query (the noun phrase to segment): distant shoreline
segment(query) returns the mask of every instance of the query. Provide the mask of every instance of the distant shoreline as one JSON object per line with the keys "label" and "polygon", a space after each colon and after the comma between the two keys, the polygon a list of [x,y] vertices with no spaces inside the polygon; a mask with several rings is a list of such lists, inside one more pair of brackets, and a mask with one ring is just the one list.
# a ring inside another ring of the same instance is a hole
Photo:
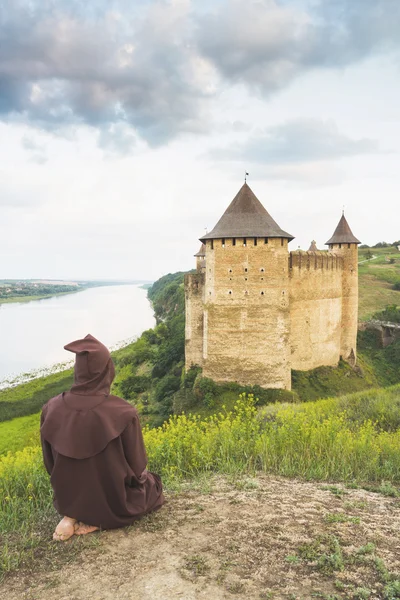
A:
{"label": "distant shoreline", "polygon": [[83,285],[76,288],[78,289],[71,290],[64,292],[57,292],[49,294],[29,296],[14,296],[7,298],[0,298],[0,306],[3,304],[25,303],[38,300],[49,299],[55,297],[73,294],[97,287],[103,287],[125,285],[138,285],[142,289],[149,289],[153,283],[144,283],[135,281],[129,282],[121,282],[117,281],[114,283],[104,282],[94,285]]}
{"label": "distant shoreline", "polygon": [[65,292],[61,292],[44,295],[33,296],[17,297],[16,296],[4,299],[0,299],[0,306],[3,304],[20,303],[24,303],[38,300],[49,299],[57,296],[61,296],[73,294],[89,289],[88,287],[82,287],[78,289]]}

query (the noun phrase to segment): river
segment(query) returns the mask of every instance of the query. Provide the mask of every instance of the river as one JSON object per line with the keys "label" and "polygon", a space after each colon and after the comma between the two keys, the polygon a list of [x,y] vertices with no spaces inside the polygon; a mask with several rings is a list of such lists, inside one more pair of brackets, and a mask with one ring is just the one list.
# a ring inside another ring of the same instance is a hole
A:
{"label": "river", "polygon": [[0,383],[14,378],[28,372],[49,368],[56,363],[70,361],[74,356],[63,349],[64,345],[89,333],[93,335],[109,347],[115,346],[138,336],[145,330],[153,327],[155,323],[151,306],[147,298],[147,292],[138,285],[118,285],[92,288],[79,292],[26,303],[4,304],[0,305]]}

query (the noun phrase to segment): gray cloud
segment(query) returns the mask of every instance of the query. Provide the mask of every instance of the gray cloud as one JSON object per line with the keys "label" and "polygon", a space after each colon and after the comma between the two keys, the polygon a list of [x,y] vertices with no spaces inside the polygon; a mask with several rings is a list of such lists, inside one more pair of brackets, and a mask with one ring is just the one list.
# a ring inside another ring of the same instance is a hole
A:
{"label": "gray cloud", "polygon": [[[183,132],[206,132],[209,125],[209,101],[224,87],[214,81],[216,73],[231,84],[240,83],[267,95],[285,87],[298,75],[310,69],[342,67],[363,59],[377,52],[398,49],[400,42],[400,2],[396,0],[324,0],[300,12],[290,0],[284,3],[273,0],[228,0],[211,5],[209,11],[200,1],[154,0],[136,3],[125,0],[99,1],[95,6],[75,0],[13,0],[1,16],[0,33],[0,119],[18,120],[52,130],[84,124],[99,128],[99,140],[104,142],[104,133],[124,122],[153,146],[162,145]],[[129,140],[120,138],[120,152],[132,150]]]}
{"label": "gray cloud", "polygon": [[208,95],[198,75],[195,56],[186,38],[188,27],[187,11],[181,3],[154,2],[146,12],[121,14],[116,11],[123,4],[116,1],[114,11],[106,11],[95,19],[87,14],[75,14],[67,3],[55,4],[44,1],[33,3],[20,0],[10,6],[1,27],[2,47],[0,63],[0,112],[4,118],[19,118],[52,129],[66,125],[83,123],[99,127],[121,121],[128,123],[153,145],[161,144],[180,132],[203,130],[205,121],[203,114]]}
{"label": "gray cloud", "polygon": [[396,0],[322,0],[314,7],[310,6],[307,12],[297,10],[289,3],[283,4],[275,0],[261,0],[257,2],[245,2],[241,0],[225,0],[218,10],[198,18],[197,39],[200,50],[216,67],[223,77],[233,83],[243,83],[267,95],[285,87],[297,76],[310,69],[340,67],[352,64],[377,52],[400,49],[400,2]]}
{"label": "gray cloud", "polygon": [[276,126],[272,127],[265,131],[251,137],[243,143],[237,143],[235,147],[214,149],[208,154],[211,158],[223,160],[227,159],[245,161],[249,163],[261,163],[265,165],[279,165],[337,159],[356,155],[369,153],[378,151],[378,146],[376,141],[369,139],[362,139],[354,140],[339,132],[334,123],[310,119],[298,119]]}

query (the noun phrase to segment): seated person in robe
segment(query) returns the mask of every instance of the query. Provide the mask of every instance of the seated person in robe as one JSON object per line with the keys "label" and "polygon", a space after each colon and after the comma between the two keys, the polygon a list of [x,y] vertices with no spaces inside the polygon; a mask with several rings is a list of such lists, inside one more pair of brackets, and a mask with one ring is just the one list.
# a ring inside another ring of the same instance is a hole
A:
{"label": "seated person in robe", "polygon": [[137,410],[126,401],[110,394],[110,388],[115,375],[114,366],[108,349],[90,334],[84,338],[68,344],[65,349],[76,354],[74,373],[74,383],[70,390],[50,399],[43,408],[41,418],[41,439],[44,463],[50,476],[54,494],[54,506],[63,517],[56,528],[53,539],[64,542],[73,535],[83,535],[99,529],[112,529],[129,525],[142,516],[161,507],[164,502],[160,477],[146,470],[147,459]]}

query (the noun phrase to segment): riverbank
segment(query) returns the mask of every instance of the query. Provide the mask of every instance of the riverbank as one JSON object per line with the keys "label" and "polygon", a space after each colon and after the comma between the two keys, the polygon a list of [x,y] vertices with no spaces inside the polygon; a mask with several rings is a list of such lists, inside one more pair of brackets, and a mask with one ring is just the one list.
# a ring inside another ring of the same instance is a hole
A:
{"label": "riverbank", "polygon": [[81,287],[78,289],[65,292],[60,292],[42,295],[35,296],[31,296],[19,297],[15,296],[8,298],[0,298],[0,306],[3,304],[24,303],[46,299],[49,299],[54,297],[63,296],[74,294],[88,289],[88,287]]}

